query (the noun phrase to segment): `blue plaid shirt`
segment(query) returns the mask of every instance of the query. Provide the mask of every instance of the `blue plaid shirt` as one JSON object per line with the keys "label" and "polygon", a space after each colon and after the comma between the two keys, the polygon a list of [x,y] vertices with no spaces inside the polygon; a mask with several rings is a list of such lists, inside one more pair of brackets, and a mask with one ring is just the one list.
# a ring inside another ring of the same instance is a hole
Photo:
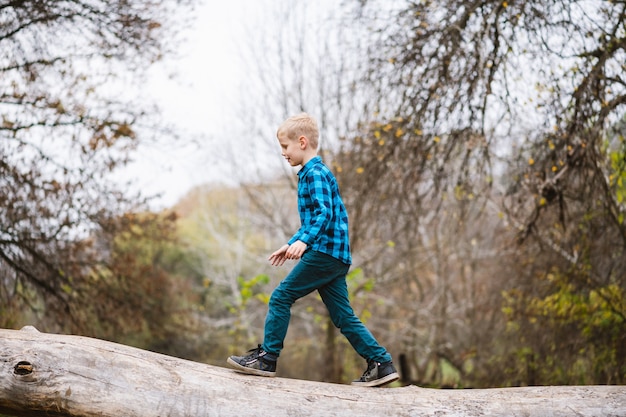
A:
{"label": "blue plaid shirt", "polygon": [[322,162],[321,157],[316,156],[304,165],[298,173],[298,204],[301,226],[289,241],[290,245],[299,240],[307,244],[309,249],[327,254],[349,265],[352,263],[349,243],[348,228],[348,218],[346,209],[340,196],[336,179],[327,166]]}

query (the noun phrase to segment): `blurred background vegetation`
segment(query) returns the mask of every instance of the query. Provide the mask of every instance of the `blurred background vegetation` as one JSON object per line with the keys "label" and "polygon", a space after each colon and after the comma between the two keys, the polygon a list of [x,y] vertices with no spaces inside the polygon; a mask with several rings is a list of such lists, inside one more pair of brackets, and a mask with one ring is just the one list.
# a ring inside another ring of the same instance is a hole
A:
{"label": "blurred background vegetation", "polygon": [[[0,1],[0,322],[0,327],[13,329],[30,324],[45,332],[81,334],[221,366],[228,354],[243,352],[260,342],[269,294],[291,267],[271,268],[265,259],[298,228],[294,172],[281,164],[273,130],[286,117],[303,109],[317,117],[322,129],[322,156],[337,176],[350,217],[354,262],[348,281],[355,310],[396,359],[404,384],[440,387],[494,387],[555,384],[625,384],[626,376],[626,1],[347,1],[323,11],[305,2],[278,0],[267,4],[260,18],[274,23],[251,31],[241,55],[248,68],[232,127],[223,140],[237,185],[208,184],[193,188],[173,207],[151,210],[150,199],[111,179],[136,153],[139,143],[186,140],[183,133],[165,124],[154,104],[140,99],[146,70],[180,46],[179,32],[193,16],[194,0]],[[278,371],[280,376],[346,383],[361,373],[365,365],[332,325],[318,296],[297,302]]]}

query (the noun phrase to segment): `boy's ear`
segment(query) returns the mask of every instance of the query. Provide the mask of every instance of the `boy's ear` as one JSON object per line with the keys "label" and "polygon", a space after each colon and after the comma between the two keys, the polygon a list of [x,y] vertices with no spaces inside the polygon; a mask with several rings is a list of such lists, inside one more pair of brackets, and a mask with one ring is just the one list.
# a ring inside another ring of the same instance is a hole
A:
{"label": "boy's ear", "polygon": [[301,136],[300,136],[298,140],[299,140],[300,145],[301,149],[305,149],[306,148],[308,144],[308,139],[306,138],[307,137],[303,135]]}

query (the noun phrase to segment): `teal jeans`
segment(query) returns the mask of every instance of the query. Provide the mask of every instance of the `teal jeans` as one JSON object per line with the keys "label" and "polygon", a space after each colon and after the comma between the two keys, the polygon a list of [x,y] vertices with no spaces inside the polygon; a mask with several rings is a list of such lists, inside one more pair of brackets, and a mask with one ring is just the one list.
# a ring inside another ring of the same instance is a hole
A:
{"label": "teal jeans", "polygon": [[391,355],[383,348],[355,314],[350,304],[349,299],[346,278],[350,266],[324,253],[308,250],[304,254],[298,263],[288,275],[276,288],[270,297],[268,313],[266,317],[263,349],[267,352],[279,356],[283,346],[291,315],[291,306],[299,299],[317,290],[328,310],[333,323],[348,340],[358,354],[367,360],[374,360],[378,362],[386,362],[391,360]]}

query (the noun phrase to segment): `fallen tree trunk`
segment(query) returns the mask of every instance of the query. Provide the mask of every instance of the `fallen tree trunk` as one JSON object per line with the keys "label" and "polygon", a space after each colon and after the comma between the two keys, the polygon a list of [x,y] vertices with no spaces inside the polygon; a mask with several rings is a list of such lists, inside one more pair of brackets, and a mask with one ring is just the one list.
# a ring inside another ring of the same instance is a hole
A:
{"label": "fallen tree trunk", "polygon": [[177,417],[314,416],[332,417],[353,416],[458,416],[626,416],[626,386],[573,386],[462,390],[445,390],[425,389],[412,386],[392,389],[366,388],[281,378],[266,378],[243,375],[227,369],[189,361],[87,337],[40,333],[31,326],[20,330],[0,330],[0,413],[23,416],[142,417],[163,416]]}

